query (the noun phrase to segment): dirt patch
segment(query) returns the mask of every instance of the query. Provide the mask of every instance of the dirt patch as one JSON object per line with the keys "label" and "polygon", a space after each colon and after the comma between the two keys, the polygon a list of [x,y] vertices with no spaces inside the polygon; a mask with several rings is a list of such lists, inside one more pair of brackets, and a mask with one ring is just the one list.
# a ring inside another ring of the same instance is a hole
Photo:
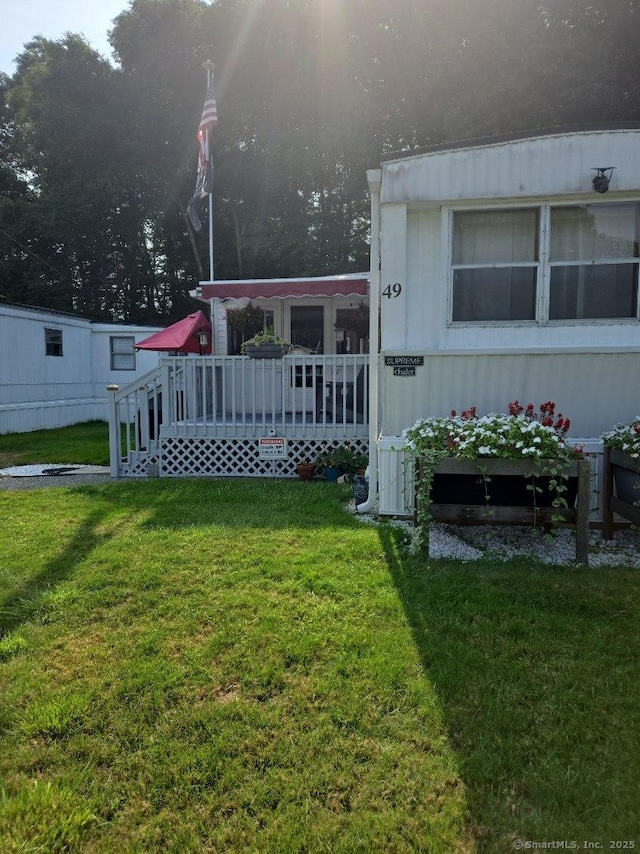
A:
{"label": "dirt patch", "polygon": [[0,452],[0,469],[12,467],[13,466],[23,464],[25,454],[22,453],[15,453]]}

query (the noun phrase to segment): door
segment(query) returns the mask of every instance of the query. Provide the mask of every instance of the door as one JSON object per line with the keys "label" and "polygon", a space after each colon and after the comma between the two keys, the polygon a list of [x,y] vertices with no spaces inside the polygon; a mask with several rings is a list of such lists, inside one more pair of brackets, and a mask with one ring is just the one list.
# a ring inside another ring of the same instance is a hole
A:
{"label": "door", "polygon": [[308,349],[315,354],[322,354],[324,350],[324,305],[291,305],[290,310],[291,336],[290,341],[294,347],[302,347]]}
{"label": "door", "polygon": [[[291,304],[290,309],[290,340],[293,346],[293,353],[307,352],[311,355],[322,355],[325,350],[325,306],[321,304],[312,305],[306,304],[300,305]],[[293,412],[312,412],[317,389],[322,383],[322,365],[298,364],[292,367],[290,390],[290,404]]]}

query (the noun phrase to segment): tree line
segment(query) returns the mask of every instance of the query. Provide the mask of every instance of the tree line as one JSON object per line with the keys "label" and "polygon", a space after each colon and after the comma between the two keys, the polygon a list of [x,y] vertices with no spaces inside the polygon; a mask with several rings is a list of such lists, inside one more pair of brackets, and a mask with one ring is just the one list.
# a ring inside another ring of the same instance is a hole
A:
{"label": "tree line", "polygon": [[640,120],[637,72],[640,62],[640,0],[610,2],[469,0],[241,0],[134,0],[115,20],[110,35],[113,62],[101,56],[77,33],[52,42],[37,35],[22,48],[14,76],[0,75],[0,295],[13,301],[79,313],[98,319],[150,323],[167,323],[194,309],[187,292],[208,275],[207,227],[194,234],[185,213],[195,185],[197,148],[195,137],[206,88],[203,60],[214,60],[219,124],[213,131],[215,278],[251,278],[353,272],[368,268],[368,208],[366,173],[386,155],[474,137],[568,125],[628,123]]}

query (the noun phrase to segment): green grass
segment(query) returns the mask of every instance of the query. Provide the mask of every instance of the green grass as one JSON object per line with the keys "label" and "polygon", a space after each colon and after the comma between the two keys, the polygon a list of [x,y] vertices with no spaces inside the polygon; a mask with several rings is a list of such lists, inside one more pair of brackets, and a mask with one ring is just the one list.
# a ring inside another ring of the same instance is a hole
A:
{"label": "green grass", "polygon": [[607,842],[637,835],[640,713],[640,573],[628,570],[551,569],[529,564],[431,562],[403,554],[396,531],[362,525],[341,509],[349,491],[332,483],[204,480],[110,483],[99,486],[0,493],[0,815],[0,850],[111,852],[190,851],[338,852],[509,851],[516,837],[535,841],[574,839]]}
{"label": "green grass", "polygon": [[50,429],[31,432],[0,435],[0,469],[17,465],[52,463],[103,465],[109,465],[109,445],[108,426],[106,422],[93,421],[56,429]]}

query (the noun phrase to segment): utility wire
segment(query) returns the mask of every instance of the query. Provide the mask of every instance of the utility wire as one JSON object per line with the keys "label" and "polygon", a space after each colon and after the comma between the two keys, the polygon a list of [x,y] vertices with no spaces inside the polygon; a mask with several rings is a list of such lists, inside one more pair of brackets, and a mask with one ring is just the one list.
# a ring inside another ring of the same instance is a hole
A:
{"label": "utility wire", "polygon": [[42,263],[46,265],[59,275],[64,277],[64,274],[44,259],[40,257],[1,228],[0,227],[0,232],[25,251]]}

